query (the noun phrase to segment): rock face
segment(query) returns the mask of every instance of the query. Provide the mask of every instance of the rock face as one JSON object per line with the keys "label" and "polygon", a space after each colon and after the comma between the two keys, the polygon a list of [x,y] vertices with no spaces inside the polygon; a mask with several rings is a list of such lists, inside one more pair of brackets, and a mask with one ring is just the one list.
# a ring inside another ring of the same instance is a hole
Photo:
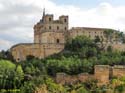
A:
{"label": "rock face", "polygon": [[67,84],[74,84],[78,82],[85,82],[86,80],[90,80],[94,79],[98,81],[98,85],[105,85],[109,83],[110,78],[115,77],[122,78],[120,77],[125,77],[125,66],[121,66],[119,65],[112,67],[111,67],[107,65],[96,65],[94,68],[94,74],[92,75],[86,73],[82,73],[78,75],[71,76],[64,73],[57,73],[56,78],[56,82],[62,84],[62,85]]}
{"label": "rock face", "polygon": [[[27,43],[19,44],[15,45],[10,49],[12,54],[14,58],[17,62],[20,61],[25,60],[27,56],[31,55],[32,56],[39,58],[44,58],[55,53],[58,53],[64,49],[64,47],[65,43],[68,38],[75,38],[76,36],[83,35],[91,38],[92,39],[93,39],[98,36],[99,37],[104,39],[105,41],[105,37],[103,32],[107,29],[105,28],[98,28],[80,27],[74,27],[68,30],[69,20],[68,16],[63,16],[65,15],[60,16],[58,20],[54,20],[53,15],[47,14],[46,15],[44,11],[43,13],[43,16],[41,20],[34,26],[34,42],[32,43]],[[125,45],[119,44],[114,44],[112,45],[114,49],[119,49],[117,50],[125,51]],[[114,38],[112,40],[114,43]]]}

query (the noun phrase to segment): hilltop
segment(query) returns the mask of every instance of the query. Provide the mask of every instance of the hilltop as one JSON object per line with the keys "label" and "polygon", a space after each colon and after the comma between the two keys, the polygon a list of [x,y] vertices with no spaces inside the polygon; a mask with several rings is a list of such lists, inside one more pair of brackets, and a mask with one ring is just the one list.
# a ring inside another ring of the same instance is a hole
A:
{"label": "hilltop", "polygon": [[104,84],[105,85],[98,86],[98,80],[93,79],[85,82],[78,82],[74,84],[63,84],[65,85],[58,84],[55,80],[57,72],[58,73],[62,73],[62,72],[67,74],[73,76],[77,75],[81,73],[86,73],[93,74],[94,72],[94,66],[97,65],[108,65],[112,66],[117,65],[125,65],[125,52],[123,51],[114,51],[111,46],[108,46],[108,48],[101,48],[99,43],[100,41],[95,40],[88,38],[90,37],[82,36],[77,36],[77,37],[71,40],[67,40],[64,50],[59,53],[51,55],[52,56],[47,57],[44,59],[40,59],[36,58],[33,56],[27,56],[26,60],[19,63],[12,61],[10,61],[4,60],[8,57],[5,53],[6,57],[1,55],[0,66],[0,70],[1,74],[0,79],[1,80],[0,87],[2,92],[4,91],[8,91],[11,89],[16,89],[16,91],[21,91],[21,93],[34,93],[35,91],[39,91],[38,93],[41,91],[45,93],[49,93],[47,92],[54,93],[89,93],[90,91],[94,91],[94,93],[98,93],[98,91],[119,91],[119,92],[125,90],[125,78],[124,76],[119,78],[115,77],[111,78],[108,85]]}

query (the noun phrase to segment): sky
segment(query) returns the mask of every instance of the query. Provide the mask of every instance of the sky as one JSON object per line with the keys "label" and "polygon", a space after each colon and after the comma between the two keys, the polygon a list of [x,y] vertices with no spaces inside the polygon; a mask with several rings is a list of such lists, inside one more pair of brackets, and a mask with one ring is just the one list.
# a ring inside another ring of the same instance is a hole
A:
{"label": "sky", "polygon": [[68,15],[69,17],[69,28],[74,27],[92,27],[107,28],[111,28],[125,32],[125,0],[0,0],[0,50],[5,50],[9,49],[14,45],[20,43],[33,43],[33,27],[42,17],[43,8],[45,8],[47,14],[54,14],[54,18],[57,19],[61,15]]}

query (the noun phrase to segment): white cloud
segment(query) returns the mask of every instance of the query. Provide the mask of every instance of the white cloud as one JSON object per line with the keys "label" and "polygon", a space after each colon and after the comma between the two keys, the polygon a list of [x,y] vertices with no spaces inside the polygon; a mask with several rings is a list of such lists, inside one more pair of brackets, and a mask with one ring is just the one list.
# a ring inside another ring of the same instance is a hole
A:
{"label": "white cloud", "polygon": [[[59,5],[55,4],[52,0],[11,0],[5,1],[7,0],[1,0],[0,3],[0,43],[0,49],[10,48],[10,46],[16,43],[29,42],[33,42],[33,28],[34,24],[38,22],[42,16],[42,10],[45,6],[47,14],[48,13],[53,13],[56,19],[61,15],[69,15],[69,25],[70,27],[74,26],[101,27],[112,28],[117,29],[121,29],[121,30],[125,29],[124,25],[125,23],[125,16],[124,9],[125,11],[125,6],[119,6],[115,7],[110,4],[105,2],[103,4],[103,2],[99,5],[96,7],[95,7],[88,9],[82,9],[82,8],[71,5]],[[5,47],[2,46],[7,46]]]}
{"label": "white cloud", "polygon": [[0,48],[3,49],[1,48],[6,49],[9,47],[13,45],[13,43],[9,41],[0,39],[0,46],[1,44]]}

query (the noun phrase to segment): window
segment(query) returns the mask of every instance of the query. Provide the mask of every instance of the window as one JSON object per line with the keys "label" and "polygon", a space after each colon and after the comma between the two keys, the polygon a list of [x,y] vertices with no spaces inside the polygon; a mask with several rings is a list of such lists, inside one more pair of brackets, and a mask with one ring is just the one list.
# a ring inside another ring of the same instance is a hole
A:
{"label": "window", "polygon": [[51,26],[49,26],[50,31],[51,30]]}
{"label": "window", "polygon": [[57,26],[57,30],[59,30],[59,26]]}
{"label": "window", "polygon": [[67,30],[66,26],[65,29],[66,30]]}
{"label": "window", "polygon": [[64,18],[64,22],[67,22],[66,18],[65,20]]}
{"label": "window", "polygon": [[49,19],[50,23],[52,19],[50,17]]}
{"label": "window", "polygon": [[20,58],[16,59],[19,61],[20,61]]}
{"label": "window", "polygon": [[55,40],[58,42],[56,43],[59,43],[59,39]]}

